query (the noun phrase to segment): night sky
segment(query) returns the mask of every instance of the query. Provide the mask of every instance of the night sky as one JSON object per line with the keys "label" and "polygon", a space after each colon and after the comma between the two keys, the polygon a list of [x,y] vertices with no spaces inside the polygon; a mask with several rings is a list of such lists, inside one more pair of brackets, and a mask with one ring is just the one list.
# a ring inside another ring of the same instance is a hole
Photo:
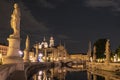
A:
{"label": "night sky", "polygon": [[7,39],[8,37],[12,32],[12,30],[10,26],[10,19],[11,19],[10,15],[12,14],[13,8],[13,4],[14,2],[18,2],[21,12],[21,49],[24,49],[25,44],[26,34],[30,36],[31,43],[31,47],[35,42],[40,42],[42,41],[44,36],[45,36],[47,41],[49,41],[49,37],[52,36],[54,37],[56,45],[60,43],[65,44],[66,48],[69,53],[86,53],[88,49],[88,42],[91,40],[92,44],[97,40],[102,38],[106,38],[110,39],[111,47],[113,51],[120,45],[120,0],[15,0],[1,0],[0,5],[0,43],[8,43]]}

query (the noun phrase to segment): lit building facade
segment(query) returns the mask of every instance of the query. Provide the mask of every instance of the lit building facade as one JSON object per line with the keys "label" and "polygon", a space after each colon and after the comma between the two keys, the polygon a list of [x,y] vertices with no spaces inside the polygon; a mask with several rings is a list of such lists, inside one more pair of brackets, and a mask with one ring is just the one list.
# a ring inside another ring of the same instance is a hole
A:
{"label": "lit building facade", "polygon": [[70,59],[73,60],[85,60],[85,61],[89,60],[88,55],[81,53],[72,53],[74,54],[70,54]]}
{"label": "lit building facade", "polygon": [[0,55],[2,52],[2,56],[6,56],[7,55],[8,47],[9,46],[4,45],[0,45]]}
{"label": "lit building facade", "polygon": [[36,49],[35,55],[38,55],[37,58],[39,58],[39,53],[41,55],[42,53],[43,56],[42,57],[43,61],[52,61],[65,60],[67,58],[68,58],[69,55],[68,55],[67,51],[64,46],[60,44],[61,45],[55,46],[54,43],[54,38],[52,37],[50,37],[49,43],[46,41],[45,36],[43,40],[40,44],[40,42],[34,45],[36,46],[33,48],[37,48]]}

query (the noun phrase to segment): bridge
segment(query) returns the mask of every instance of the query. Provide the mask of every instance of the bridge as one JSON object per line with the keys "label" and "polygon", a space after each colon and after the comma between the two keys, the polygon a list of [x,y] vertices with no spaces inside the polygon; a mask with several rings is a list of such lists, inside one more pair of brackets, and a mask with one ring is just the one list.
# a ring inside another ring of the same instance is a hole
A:
{"label": "bridge", "polygon": [[3,80],[30,80],[31,76],[36,73],[40,70],[43,70],[47,68],[47,69],[51,68],[55,66],[59,66],[61,64],[57,63],[49,62],[44,63],[38,62],[34,62],[32,63],[24,63],[24,71],[21,71],[16,69],[16,64],[10,64],[0,65],[0,78]]}
{"label": "bridge", "polygon": [[63,61],[65,62],[59,61],[61,62],[53,62],[55,63],[51,62],[38,62],[24,63],[24,70],[23,71],[19,70],[17,70],[17,68],[16,64],[8,64],[0,65],[0,78],[3,80],[30,80],[31,77],[39,71],[41,70],[48,69],[58,66],[63,66],[61,67],[66,66],[68,71],[74,70],[75,71],[81,70],[85,70],[85,64],[86,66],[85,62],[81,61],[78,63],[77,61],[77,63],[74,61],[67,61],[69,62],[65,61],[67,62]]}
{"label": "bridge", "polygon": [[79,61],[61,61],[62,66],[63,66],[74,69],[78,69],[82,68],[83,69],[84,68],[85,70],[86,66],[86,61],[81,60]]}

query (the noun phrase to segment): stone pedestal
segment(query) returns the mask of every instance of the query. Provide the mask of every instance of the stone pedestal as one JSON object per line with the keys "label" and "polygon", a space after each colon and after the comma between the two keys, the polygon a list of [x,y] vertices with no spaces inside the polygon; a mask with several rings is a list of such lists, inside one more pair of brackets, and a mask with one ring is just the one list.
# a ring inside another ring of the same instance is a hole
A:
{"label": "stone pedestal", "polygon": [[16,56],[20,57],[19,51],[20,49],[20,38],[19,37],[15,37],[9,36],[11,37],[7,39],[9,43],[9,45],[8,49],[7,56]]}
{"label": "stone pedestal", "polygon": [[20,38],[18,37],[10,36],[8,39],[9,43],[8,52],[7,51],[7,56],[3,57],[3,64],[16,64],[16,69],[19,70],[24,70],[24,65],[23,60],[20,56],[19,52],[20,48]]}

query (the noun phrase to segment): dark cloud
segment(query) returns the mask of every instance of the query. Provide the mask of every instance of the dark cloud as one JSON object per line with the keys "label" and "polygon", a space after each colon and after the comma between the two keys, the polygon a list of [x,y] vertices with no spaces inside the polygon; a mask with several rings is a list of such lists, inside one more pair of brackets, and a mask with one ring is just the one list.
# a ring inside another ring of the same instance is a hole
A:
{"label": "dark cloud", "polygon": [[39,8],[42,8],[40,7],[45,8],[54,9],[55,8],[65,1],[66,0],[25,0],[27,1],[21,0],[24,2],[28,5],[32,5],[30,4],[33,3],[32,6]]}
{"label": "dark cloud", "polygon": [[48,8],[55,8],[55,5],[54,5],[46,0],[37,0],[37,5],[40,6]]}
{"label": "dark cloud", "polygon": [[[37,21],[31,13],[31,11],[21,2],[17,3],[19,4],[21,12],[21,24],[20,24],[21,26],[21,30],[28,31],[28,29],[30,33],[38,31],[42,33],[45,33],[49,31],[49,27],[48,29],[45,24],[43,24],[45,23],[41,21]],[[1,7],[0,11],[1,9],[0,14],[1,17],[0,22],[0,27],[1,25],[0,29],[4,29],[0,32],[6,32],[3,30],[9,30],[7,29],[11,30],[10,27],[11,29],[10,25],[10,21],[11,17],[10,17],[12,13],[13,9],[13,1],[10,2],[6,0],[7,1],[1,0],[0,7]]]}
{"label": "dark cloud", "polygon": [[86,0],[86,6],[91,7],[108,7],[113,5],[113,1],[111,0]]}
{"label": "dark cloud", "polygon": [[[120,40],[119,35],[120,18],[119,13],[117,16],[113,15],[113,11],[119,12],[120,5],[120,1],[118,0],[17,0],[19,4],[21,12],[21,30],[22,46],[24,46],[25,41],[27,33],[30,36],[31,44],[33,44],[37,41],[42,41],[44,36],[47,36],[46,40],[49,41],[49,37],[52,35],[55,39],[55,44],[59,44],[60,40],[61,41],[65,42],[68,50],[68,52],[86,52],[88,47],[88,41],[92,41],[93,44],[97,39],[102,38],[110,38],[112,44],[114,48],[118,45]],[[0,3],[0,17],[1,15],[0,24],[0,38],[2,38],[7,39],[7,38],[4,34],[9,36],[10,34],[11,33],[7,33],[12,30],[10,26],[10,16],[12,12],[13,8],[13,2],[10,0],[5,0],[7,1],[2,0]],[[2,40],[0,39],[1,43],[3,39]]]}
{"label": "dark cloud", "polygon": [[[26,29],[34,29],[34,31],[34,32],[39,31],[44,33],[45,32],[49,31],[49,30],[45,25],[44,23],[38,21],[33,17],[35,16],[32,16],[31,12],[28,10],[26,10],[26,6],[25,6],[21,3],[20,5],[19,3],[21,10],[21,25],[22,23],[21,28]],[[32,32],[33,30],[29,31]]]}
{"label": "dark cloud", "polygon": [[69,39],[69,37],[65,35],[59,34],[57,36],[58,38],[63,40],[68,39]]}
{"label": "dark cloud", "polygon": [[[36,39],[38,40],[39,37],[37,36],[37,39],[36,37],[36,35],[38,35],[41,36],[39,35],[44,34],[48,32],[49,32],[50,29],[44,24],[45,23],[41,21],[37,21],[31,13],[31,11],[26,7],[28,6],[26,6],[21,2],[18,3],[20,8],[21,14],[21,24],[20,22],[21,35],[23,41],[26,37],[26,35],[31,35],[29,36],[33,39]],[[0,41],[3,42],[7,42],[7,38],[12,32],[12,30],[10,24],[11,15],[13,10],[13,2],[11,1],[12,2],[1,0],[0,7],[0,11],[1,9],[0,14],[1,17],[0,22],[0,31],[1,29],[0,34],[0,39],[1,37]],[[24,43],[22,40],[23,45]],[[34,40],[32,41],[35,42]]]}

